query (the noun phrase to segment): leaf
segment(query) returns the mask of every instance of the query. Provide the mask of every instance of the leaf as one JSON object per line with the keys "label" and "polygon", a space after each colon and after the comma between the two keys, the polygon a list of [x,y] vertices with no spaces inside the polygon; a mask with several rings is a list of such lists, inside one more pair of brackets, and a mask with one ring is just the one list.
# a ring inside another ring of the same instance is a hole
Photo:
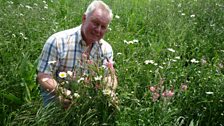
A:
{"label": "leaf", "polygon": [[188,125],[190,126],[194,126],[194,120],[191,120],[190,124]]}
{"label": "leaf", "polygon": [[9,100],[18,104],[22,104],[22,103],[21,99],[20,99],[11,93],[7,93],[6,95],[6,93],[2,93],[3,97],[4,97]]}

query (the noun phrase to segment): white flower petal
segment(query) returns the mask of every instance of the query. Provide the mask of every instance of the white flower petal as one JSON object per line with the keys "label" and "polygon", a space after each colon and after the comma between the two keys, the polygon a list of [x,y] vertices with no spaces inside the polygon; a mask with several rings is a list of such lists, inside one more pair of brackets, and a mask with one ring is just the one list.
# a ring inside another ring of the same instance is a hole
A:
{"label": "white flower petal", "polygon": [[138,43],[139,41],[136,39],[133,40],[134,43]]}
{"label": "white flower petal", "polygon": [[191,58],[191,62],[194,63],[199,63],[199,61],[197,61],[197,60],[193,58],[192,60]]}
{"label": "white flower petal", "polygon": [[95,81],[101,80],[102,78],[102,76],[98,76],[94,77]]}
{"label": "white flower petal", "polygon": [[75,98],[79,98],[80,96],[78,93],[74,93],[73,95]]}
{"label": "white flower petal", "polygon": [[196,16],[193,14],[189,16],[192,17],[192,18]]}
{"label": "white flower petal", "polygon": [[206,92],[206,94],[211,95],[215,94],[213,93],[215,92]]}
{"label": "white flower petal", "polygon": [[70,76],[74,75],[73,74],[73,72],[69,71],[67,71],[67,74]]}
{"label": "white flower petal", "polygon": [[112,91],[109,89],[104,89],[103,92],[104,95],[110,95]]}
{"label": "white flower petal", "polygon": [[167,50],[171,52],[175,52],[175,50],[171,48],[167,48]]}
{"label": "white flower petal", "polygon": [[79,82],[84,81],[84,78],[82,77],[76,82],[81,83]]}
{"label": "white flower petal", "polygon": [[145,60],[144,63],[147,64],[153,64],[156,63],[152,60]]}
{"label": "white flower petal", "polygon": [[178,57],[175,57],[175,59],[180,59],[180,56],[176,56]]}
{"label": "white flower petal", "polygon": [[67,73],[65,72],[60,72],[59,75],[60,78],[66,78],[67,77]]}
{"label": "white flower petal", "polygon": [[115,15],[115,18],[119,19],[120,17],[121,16]]}

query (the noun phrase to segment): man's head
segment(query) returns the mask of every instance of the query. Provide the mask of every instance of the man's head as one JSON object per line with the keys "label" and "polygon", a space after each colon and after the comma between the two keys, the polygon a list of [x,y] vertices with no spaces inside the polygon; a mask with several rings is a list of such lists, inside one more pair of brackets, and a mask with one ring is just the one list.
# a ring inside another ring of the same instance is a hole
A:
{"label": "man's head", "polygon": [[107,28],[112,19],[113,15],[111,9],[105,3],[100,0],[94,0],[88,7],[85,13],[82,18],[82,27],[81,32],[82,30],[82,36],[84,40],[85,40],[87,45],[91,44],[96,41],[98,41],[103,38],[103,37],[107,30]]}

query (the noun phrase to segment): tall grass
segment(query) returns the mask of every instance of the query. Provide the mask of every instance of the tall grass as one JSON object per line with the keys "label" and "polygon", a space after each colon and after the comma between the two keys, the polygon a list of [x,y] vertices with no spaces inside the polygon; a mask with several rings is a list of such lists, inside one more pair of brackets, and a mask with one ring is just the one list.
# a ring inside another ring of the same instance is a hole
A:
{"label": "tall grass", "polygon": [[[224,52],[224,0],[192,0],[188,1],[180,0],[141,0],[137,1],[133,0],[105,0],[111,7],[115,16],[110,26],[111,29],[104,38],[113,45],[115,65],[119,81],[119,86],[117,91],[120,102],[120,111],[116,113],[115,121],[109,123],[112,125],[169,125],[199,125],[203,126],[220,125],[224,125],[224,102],[224,91],[223,79],[224,68],[223,64]],[[96,125],[97,123],[92,120],[84,121],[93,116],[94,112],[83,113],[83,118],[80,117],[79,123],[73,122],[74,118],[81,115],[75,115],[72,110],[66,111],[62,110],[58,107],[52,106],[48,108],[43,108],[38,86],[35,81],[35,76],[37,60],[44,43],[49,36],[55,32],[65,29],[77,26],[81,23],[81,17],[84,12],[86,7],[90,2],[86,0],[56,0],[46,1],[36,0],[34,3],[28,0],[12,1],[0,0],[0,41],[0,97],[1,101],[0,108],[0,125],[46,125],[50,124],[61,125],[77,124],[84,125]],[[175,95],[169,98],[161,96],[155,101],[152,98],[153,94],[147,87],[160,85],[161,84],[159,92],[162,96],[163,90],[173,90]],[[183,84],[189,86],[185,92],[180,89]],[[147,60],[152,62],[147,64]]]}

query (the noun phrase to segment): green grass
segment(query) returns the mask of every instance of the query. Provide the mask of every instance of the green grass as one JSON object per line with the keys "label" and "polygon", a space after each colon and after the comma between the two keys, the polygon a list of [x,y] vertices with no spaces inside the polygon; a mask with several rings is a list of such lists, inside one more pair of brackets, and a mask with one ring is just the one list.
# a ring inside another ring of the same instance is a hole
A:
{"label": "green grass", "polygon": [[[115,120],[109,125],[123,125],[121,126],[138,125],[154,126],[193,125],[207,126],[216,125],[224,125],[224,102],[224,87],[223,83],[224,63],[224,4],[223,0],[191,0],[187,1],[181,0],[104,0],[112,8],[114,15],[118,15],[120,18],[114,18],[110,26],[111,30],[106,35],[104,39],[110,42],[114,50],[114,58],[119,82],[119,86],[117,91],[120,102],[119,106],[121,110],[116,113]],[[87,0],[55,0],[44,2],[40,0],[33,2],[26,0],[12,1],[0,0],[0,71],[0,125],[46,125],[50,124],[61,125],[75,124],[71,120],[78,120],[78,116],[80,116],[79,125],[87,124],[92,125],[97,124],[96,120],[84,120],[92,117],[94,112],[81,113],[85,116],[72,114],[73,110],[68,111],[64,111],[57,107],[43,108],[38,86],[35,82],[35,76],[37,59],[47,38],[55,32],[65,29],[75,27],[81,23],[81,17],[89,3]],[[158,101],[154,102],[151,100],[152,94],[147,87],[156,85],[160,82],[164,78],[163,89],[173,89],[175,93],[174,97],[168,100],[161,97]],[[180,89],[182,83],[186,83],[188,87],[187,91],[183,92]],[[129,41],[137,39],[139,43],[129,44],[124,43],[124,40]],[[145,64],[145,60],[153,60],[155,64]],[[192,58],[199,62],[197,63],[191,63]],[[173,48],[175,52],[168,51],[168,48]],[[213,92],[213,94],[206,94],[206,92]]]}

